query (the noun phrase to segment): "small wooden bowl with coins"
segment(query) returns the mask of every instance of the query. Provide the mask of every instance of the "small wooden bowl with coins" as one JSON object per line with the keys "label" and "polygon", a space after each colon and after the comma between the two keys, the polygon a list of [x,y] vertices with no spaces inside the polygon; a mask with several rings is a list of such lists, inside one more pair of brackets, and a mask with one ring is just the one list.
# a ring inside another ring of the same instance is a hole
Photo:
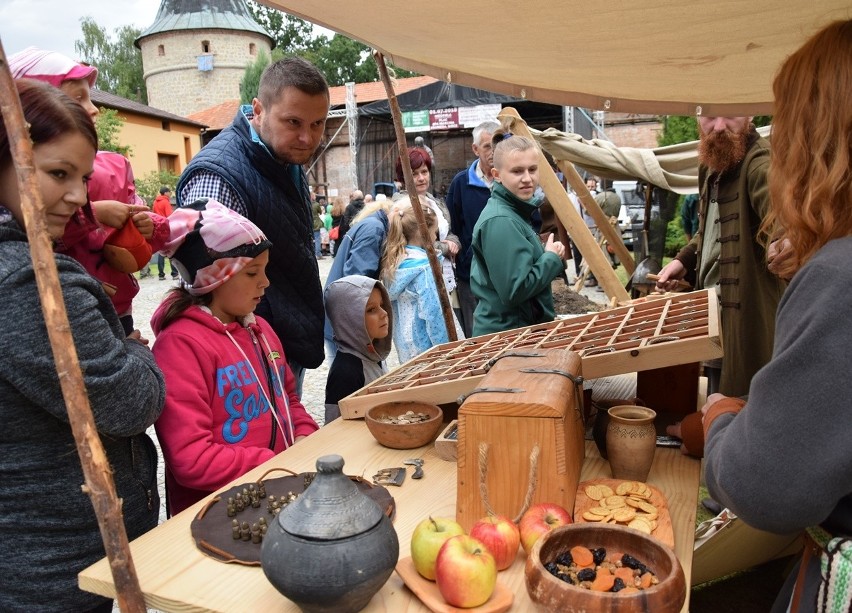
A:
{"label": "small wooden bowl with coins", "polygon": [[369,409],[365,415],[366,424],[370,432],[377,441],[384,446],[395,449],[411,449],[420,447],[431,443],[437,434],[443,422],[443,412],[439,406],[427,403],[414,401],[397,401],[380,404]]}

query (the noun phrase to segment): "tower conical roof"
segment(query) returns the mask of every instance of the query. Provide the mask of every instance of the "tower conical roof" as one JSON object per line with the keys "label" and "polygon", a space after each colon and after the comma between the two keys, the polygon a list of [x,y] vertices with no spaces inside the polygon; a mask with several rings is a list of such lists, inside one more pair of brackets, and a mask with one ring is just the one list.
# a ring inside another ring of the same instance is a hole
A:
{"label": "tower conical roof", "polygon": [[162,0],[155,22],[136,39],[135,44],[138,48],[141,40],[148,36],[159,33],[181,30],[220,29],[254,32],[267,37],[274,46],[274,40],[252,17],[244,0]]}

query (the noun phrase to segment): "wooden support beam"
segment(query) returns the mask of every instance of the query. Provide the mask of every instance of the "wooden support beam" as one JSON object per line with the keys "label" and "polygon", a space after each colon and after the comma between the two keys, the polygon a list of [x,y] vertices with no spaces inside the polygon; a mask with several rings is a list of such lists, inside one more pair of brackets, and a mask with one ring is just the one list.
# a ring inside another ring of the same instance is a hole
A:
{"label": "wooden support beam", "polygon": [[616,255],[626,270],[629,277],[635,271],[635,262],[631,253],[624,244],[620,231],[609,222],[609,218],[606,216],[571,162],[557,159],[557,164],[560,169],[588,212],[595,221],[599,231],[614,250]]}
{"label": "wooden support beam", "polygon": [[[610,299],[614,297],[620,302],[627,302],[630,298],[592,234],[570,200],[567,193],[539,147],[539,169],[540,183],[551,205],[589,265],[598,282]],[[526,137],[536,143],[525,122],[514,108],[504,107],[498,115],[498,119],[514,134]],[[598,206],[598,211],[602,214]]]}

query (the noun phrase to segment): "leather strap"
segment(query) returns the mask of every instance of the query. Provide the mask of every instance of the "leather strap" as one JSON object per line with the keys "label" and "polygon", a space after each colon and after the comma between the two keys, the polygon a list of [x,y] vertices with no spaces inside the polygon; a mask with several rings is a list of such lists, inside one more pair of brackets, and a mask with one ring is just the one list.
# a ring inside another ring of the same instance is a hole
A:
{"label": "leather strap", "polygon": [[791,600],[790,613],[798,613],[807,572],[811,557],[818,554],[821,549],[806,530],[803,536],[804,548],[800,568],[798,573]]}

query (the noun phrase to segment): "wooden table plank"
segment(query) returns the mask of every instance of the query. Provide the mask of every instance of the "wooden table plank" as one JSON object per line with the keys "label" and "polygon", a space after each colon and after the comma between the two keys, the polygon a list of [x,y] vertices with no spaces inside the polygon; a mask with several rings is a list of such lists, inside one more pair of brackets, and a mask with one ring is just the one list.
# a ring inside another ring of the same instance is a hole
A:
{"label": "wooden table plank", "polygon": [[[226,564],[207,557],[196,548],[190,533],[191,520],[206,501],[202,501],[131,543],[133,558],[147,606],[165,611],[299,611],[296,606],[277,592],[267,580],[260,568]],[[396,501],[397,509],[394,525],[400,540],[400,558],[410,555],[409,540],[415,526],[428,515],[454,517],[456,502],[456,464],[439,459],[432,446],[404,451],[383,448],[373,439],[363,421],[338,420],[234,482],[245,483],[256,479],[273,466],[288,468],[296,472],[314,471],[316,457],[331,453],[340,454],[346,462],[344,473],[370,477],[379,468],[398,466],[407,458],[423,456],[425,477],[421,480],[407,479],[401,488],[388,488]],[[700,462],[683,456],[678,450],[658,448],[648,481],[667,495],[675,536],[675,551],[683,566],[688,586],[690,582]],[[380,612],[427,612],[394,572],[365,610]],[[103,559],[80,573],[79,584],[82,589],[110,597],[116,596],[107,561]],[[533,606],[526,593],[523,575],[523,551],[509,570],[500,573],[498,578],[516,594],[512,611],[533,611]],[[588,441],[581,479],[610,477],[609,466],[599,455],[593,443]],[[684,611],[688,610],[688,596]]]}

